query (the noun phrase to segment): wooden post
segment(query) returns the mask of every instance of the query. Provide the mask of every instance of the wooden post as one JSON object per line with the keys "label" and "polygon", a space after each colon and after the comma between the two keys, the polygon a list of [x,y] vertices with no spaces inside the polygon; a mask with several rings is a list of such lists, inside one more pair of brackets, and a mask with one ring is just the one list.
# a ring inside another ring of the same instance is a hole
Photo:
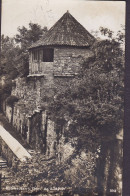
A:
{"label": "wooden post", "polygon": [[0,193],[1,195],[2,187],[2,174],[0,172]]}

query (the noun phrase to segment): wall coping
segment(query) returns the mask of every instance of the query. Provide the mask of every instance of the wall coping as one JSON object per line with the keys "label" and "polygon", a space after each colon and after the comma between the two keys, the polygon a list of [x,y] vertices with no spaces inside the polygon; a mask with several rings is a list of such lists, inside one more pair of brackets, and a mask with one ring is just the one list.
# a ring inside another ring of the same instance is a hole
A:
{"label": "wall coping", "polygon": [[54,77],[75,77],[75,74],[71,74],[65,75],[66,74],[62,75],[54,75]]}
{"label": "wall coping", "polygon": [[31,156],[23,146],[9,133],[0,125],[0,136],[2,139],[12,151],[19,160],[23,162],[24,161],[26,161],[26,158],[31,158]]}
{"label": "wall coping", "polygon": [[28,77],[44,77],[46,75],[44,74],[33,74],[31,75],[26,76]]}

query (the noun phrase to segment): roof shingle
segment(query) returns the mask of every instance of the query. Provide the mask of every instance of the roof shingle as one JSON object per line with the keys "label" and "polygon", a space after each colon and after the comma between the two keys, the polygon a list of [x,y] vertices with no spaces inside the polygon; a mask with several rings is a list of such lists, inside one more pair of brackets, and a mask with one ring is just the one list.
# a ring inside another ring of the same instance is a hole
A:
{"label": "roof shingle", "polygon": [[35,43],[32,44],[30,48],[32,48],[42,46],[59,45],[78,46],[83,47],[90,46],[91,44],[95,39],[77,20],[67,11],[50,29],[44,36],[44,37]]}

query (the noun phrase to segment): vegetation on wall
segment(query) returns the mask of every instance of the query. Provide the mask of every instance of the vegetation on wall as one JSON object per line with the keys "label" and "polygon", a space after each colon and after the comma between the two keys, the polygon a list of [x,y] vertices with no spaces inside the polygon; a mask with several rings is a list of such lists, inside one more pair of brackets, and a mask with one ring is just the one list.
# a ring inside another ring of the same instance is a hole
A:
{"label": "vegetation on wall", "polygon": [[9,81],[5,81],[7,82],[3,84],[0,84],[0,104],[2,100],[4,100],[9,96],[10,96],[12,88],[12,81],[11,80],[7,80]]}
{"label": "vegetation on wall", "polygon": [[[56,93],[56,95],[50,104],[50,113],[55,121],[65,124],[69,122],[69,126],[68,133],[70,137],[78,136],[80,147],[84,147],[88,149],[88,145],[92,149],[92,139],[95,143],[95,138],[99,135],[105,137],[114,137],[123,125],[123,101],[124,79],[124,51],[120,46],[120,42],[115,40],[112,36],[108,39],[97,41],[92,47],[94,55],[85,61],[82,66],[79,74],[67,88],[63,90]],[[102,29],[101,33],[107,34],[108,29]],[[90,141],[90,144],[87,143]]]}
{"label": "vegetation on wall", "polygon": [[22,64],[19,68],[19,72],[23,74],[23,76],[27,76],[29,72],[29,53],[28,49],[30,45],[40,39],[47,31],[47,27],[43,27],[43,29],[40,25],[30,22],[29,24],[29,28],[24,27],[24,26],[22,27],[18,27],[18,34],[16,34],[15,39],[14,37],[16,43],[20,45],[20,53],[21,53],[19,57],[20,57],[20,61]]}
{"label": "vegetation on wall", "polygon": [[12,96],[12,95],[8,97],[7,100],[6,100],[8,105],[12,107],[16,101],[17,102],[19,100],[16,96]]}
{"label": "vegetation on wall", "polygon": [[[108,152],[110,150],[112,157],[112,146],[114,150],[114,144],[111,141],[111,150],[107,144],[104,148],[103,140],[105,142],[115,139],[116,135],[123,126],[123,108],[124,72],[124,52],[122,45],[124,42],[124,35],[122,32],[118,32],[117,37],[113,38],[113,32],[105,28],[99,28],[102,34],[108,37],[107,39],[96,41],[91,48],[94,55],[86,60],[81,66],[81,69],[79,75],[75,77],[70,85],[60,91],[55,90],[56,94],[52,99],[49,98],[47,109],[51,118],[59,125],[66,128],[64,133],[66,138],[77,138],[75,157],[72,158],[77,160],[76,156],[80,156],[83,150],[85,153],[94,152],[98,149],[100,158],[99,163],[105,167],[105,159]],[[36,155],[36,160],[34,157],[33,164],[29,163],[30,171],[24,166],[15,174],[14,179],[10,184],[18,185],[20,187],[21,185],[29,187],[31,192],[32,186],[40,187],[59,186],[68,186],[68,181],[74,187],[80,183],[80,187],[86,187],[86,177],[83,173],[83,171],[87,173],[89,171],[86,164],[86,160],[78,167],[76,163],[72,160],[71,164],[59,166],[52,162],[49,167],[45,167],[45,165]],[[19,75],[21,76],[26,75],[28,64],[28,53],[27,48],[35,39],[36,36],[38,40],[42,36],[43,30],[40,26],[36,26],[30,23],[29,30],[24,27],[19,28],[19,32],[13,40],[9,38],[3,38],[4,45],[2,46],[5,52],[2,53],[3,68],[1,67],[2,74],[9,74],[10,69],[12,71],[12,75],[10,75],[12,79]],[[7,101],[11,104],[18,100],[16,97],[10,98]],[[8,43],[11,49],[13,47],[11,54],[5,51]],[[15,63],[8,61],[7,56],[14,55],[12,56]],[[113,160],[111,157],[111,171],[112,173],[113,165]],[[74,176],[70,175],[70,170]],[[55,180],[50,182],[53,177]],[[20,43],[20,46],[19,46],[15,43]],[[77,180],[80,176],[80,182]],[[38,35],[34,33],[38,31]],[[104,153],[102,153],[102,149],[104,149]],[[114,177],[112,175],[110,180]],[[54,166],[55,172],[53,169]],[[75,172],[73,169],[74,166]],[[105,175],[104,170],[103,173]]]}
{"label": "vegetation on wall", "polygon": [[[41,193],[42,194],[47,194],[51,193],[52,195],[57,193],[62,192],[66,195],[70,196],[74,194],[75,193],[82,193],[87,194],[93,196],[94,194],[95,188],[95,184],[92,180],[91,183],[91,187],[89,186],[89,182],[92,176],[93,161],[91,158],[91,154],[88,153],[84,158],[84,156],[80,157],[77,156],[75,160],[74,159],[71,165],[64,163],[57,163],[55,159],[51,159],[47,161],[44,160],[44,155],[40,154],[37,151],[34,155],[33,153],[32,159],[26,161],[28,162],[24,163],[20,162],[17,165],[17,170],[15,165],[10,169],[8,169],[8,173],[11,178],[12,179],[8,182],[4,181],[2,185],[8,187],[8,190],[14,190],[15,195],[18,189],[17,193],[20,193],[32,195],[32,194],[37,195]],[[89,156],[89,161],[88,159]]]}
{"label": "vegetation on wall", "polygon": [[[115,145],[116,135],[123,127],[124,103],[124,59],[125,55],[122,46],[122,36],[120,41],[118,34],[116,39],[109,35],[108,39],[99,40],[93,44],[92,48],[94,55],[86,60],[83,64],[81,70],[79,74],[67,88],[57,93],[52,101],[49,106],[49,112],[53,120],[58,124],[65,128],[65,136],[69,138],[77,137],[77,143],[76,147],[79,154],[84,150],[87,152],[90,151],[94,152],[99,146],[99,163],[96,169],[97,173],[96,174],[97,176],[101,175],[99,179],[98,177],[99,191],[103,192],[104,187],[103,182],[106,178],[108,181],[107,191],[110,192],[110,187],[114,187],[117,191],[118,184],[113,184],[113,178],[116,183],[117,176],[113,174],[115,173],[114,170],[116,168],[114,158],[114,150],[112,153],[112,149],[115,149]],[[109,174],[107,178],[104,176],[106,175],[105,170],[108,163],[109,165],[108,170]],[[110,152],[110,161],[111,162],[107,163],[107,156]],[[101,33],[106,33],[110,31],[106,29],[102,29]]]}
{"label": "vegetation on wall", "polygon": [[1,58],[0,75],[7,75],[9,79],[10,78],[13,79],[17,77],[18,76],[24,76],[28,74],[29,61],[29,57],[28,48],[32,43],[40,39],[44,34],[47,30],[47,28],[46,27],[42,28],[40,25],[33,23],[30,22],[28,28],[24,27],[18,27],[18,34],[17,34],[12,38],[2,35],[1,38]]}
{"label": "vegetation on wall", "polygon": [[[18,32],[15,36],[11,38],[7,36],[2,35],[1,38],[1,56],[0,73],[1,79],[4,75],[5,78],[4,83],[4,85],[0,84],[0,96],[3,97],[10,95],[9,91],[11,91],[11,88],[12,80],[20,76],[21,77],[27,76],[29,71],[29,58],[28,47],[34,42],[38,40],[44,35],[47,30],[46,26],[42,28],[40,25],[30,22],[28,28],[24,27],[18,27]],[[9,89],[10,87],[10,90],[6,91],[7,87]]]}

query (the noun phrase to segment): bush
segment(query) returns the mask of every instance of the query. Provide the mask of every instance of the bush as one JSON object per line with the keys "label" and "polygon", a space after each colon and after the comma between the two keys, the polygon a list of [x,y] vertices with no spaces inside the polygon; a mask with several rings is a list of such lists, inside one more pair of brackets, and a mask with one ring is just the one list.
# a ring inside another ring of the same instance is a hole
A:
{"label": "bush", "polygon": [[12,89],[12,81],[8,81],[10,82],[6,82],[5,84],[2,88],[3,90],[3,94],[10,94]]}
{"label": "bush", "polygon": [[15,96],[9,96],[7,99],[7,103],[9,106],[13,106],[15,102],[17,102],[19,99]]}

